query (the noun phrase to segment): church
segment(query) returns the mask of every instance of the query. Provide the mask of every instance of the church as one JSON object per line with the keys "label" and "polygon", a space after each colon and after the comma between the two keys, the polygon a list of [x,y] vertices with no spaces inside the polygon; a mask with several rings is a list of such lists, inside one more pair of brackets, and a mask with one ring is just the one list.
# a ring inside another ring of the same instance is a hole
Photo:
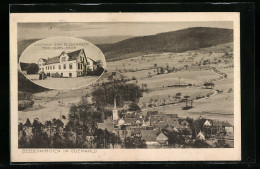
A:
{"label": "church", "polygon": [[86,57],[84,49],[80,49],[72,52],[63,52],[58,56],[46,59],[41,58],[38,62],[39,70],[39,74],[43,73],[48,76],[63,77],[77,77],[84,76],[88,75],[88,72],[92,72],[96,70],[97,66],[97,62],[92,59],[88,57]]}

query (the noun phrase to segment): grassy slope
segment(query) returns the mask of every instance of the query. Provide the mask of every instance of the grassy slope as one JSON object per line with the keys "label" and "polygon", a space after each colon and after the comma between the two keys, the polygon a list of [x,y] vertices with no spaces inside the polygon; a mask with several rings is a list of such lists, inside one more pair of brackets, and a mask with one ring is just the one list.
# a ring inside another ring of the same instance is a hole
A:
{"label": "grassy slope", "polygon": [[126,54],[140,52],[138,53],[161,52],[182,52],[191,50],[195,50],[201,48],[209,47],[225,43],[229,43],[233,41],[233,30],[229,29],[213,28],[197,27],[175,31],[157,34],[155,35],[140,37],[136,37],[125,40],[109,45],[97,45],[104,53],[107,61],[113,60],[118,57]]}

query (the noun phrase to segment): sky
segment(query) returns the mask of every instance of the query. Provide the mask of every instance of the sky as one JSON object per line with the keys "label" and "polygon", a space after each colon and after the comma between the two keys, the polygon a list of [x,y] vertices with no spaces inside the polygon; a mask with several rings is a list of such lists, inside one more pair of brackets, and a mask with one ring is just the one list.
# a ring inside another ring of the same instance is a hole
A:
{"label": "sky", "polygon": [[[52,37],[54,38],[49,38],[40,40],[34,43],[25,49],[22,54],[19,61],[25,63],[38,63],[39,59],[42,58],[46,59],[58,56],[64,51],[67,52],[72,52],[80,49],[84,49],[86,57],[88,57],[96,61],[100,59],[103,63],[103,67],[107,67],[106,66],[105,58],[102,52],[94,45],[81,39],[69,37]],[[66,47],[70,47],[71,48],[66,48]]]}
{"label": "sky", "polygon": [[74,22],[66,23],[56,23],[58,22],[52,23],[18,23],[18,40],[40,39],[57,36],[62,36],[85,37],[93,37],[116,36],[141,36],[152,35],[164,32],[174,31],[191,27],[209,27],[222,28],[233,29],[233,22],[224,21],[212,22],[205,22],[138,22],[129,22],[107,23],[103,22],[95,23],[78,23]]}

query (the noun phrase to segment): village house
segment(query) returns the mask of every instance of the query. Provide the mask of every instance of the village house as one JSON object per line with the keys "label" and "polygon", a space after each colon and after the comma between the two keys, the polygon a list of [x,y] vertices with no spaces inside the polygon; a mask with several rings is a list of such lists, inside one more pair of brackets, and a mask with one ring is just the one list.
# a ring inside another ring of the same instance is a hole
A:
{"label": "village house", "polygon": [[205,140],[205,136],[201,131],[197,134],[196,139],[201,140]]}
{"label": "village house", "polygon": [[181,128],[182,126],[180,124],[178,119],[179,119],[177,114],[161,114],[157,115],[151,115],[150,118],[150,122],[151,126],[154,126],[155,128],[162,129],[166,128],[168,126],[172,126],[177,128]]}
{"label": "village house", "polygon": [[211,132],[212,134],[225,133],[232,133],[234,132],[234,128],[229,122],[223,121],[214,120],[211,128]]}
{"label": "village house", "polygon": [[168,145],[168,138],[165,134],[161,133],[156,137],[156,141],[162,145]]}
{"label": "village house", "polygon": [[63,52],[58,56],[46,59],[40,58],[38,62],[39,70],[39,74],[43,73],[47,75],[47,76],[64,77],[76,77],[83,76],[88,74],[88,72],[92,72],[96,70],[98,65],[97,62],[92,59],[88,57],[86,57],[84,49],[80,49],[72,52]]}
{"label": "village house", "polygon": [[144,140],[147,145],[147,146],[152,145],[160,145],[157,141],[156,139],[158,135],[159,131],[157,130],[141,130],[141,134],[142,140]]}

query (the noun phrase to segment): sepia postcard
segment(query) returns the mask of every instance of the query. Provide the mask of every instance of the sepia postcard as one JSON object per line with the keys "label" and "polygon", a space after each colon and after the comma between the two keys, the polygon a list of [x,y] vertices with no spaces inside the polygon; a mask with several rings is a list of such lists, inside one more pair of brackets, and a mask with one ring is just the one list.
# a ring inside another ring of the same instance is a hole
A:
{"label": "sepia postcard", "polygon": [[136,161],[241,161],[241,116],[240,81],[240,14],[236,12],[150,13],[146,13],[10,13],[10,99],[11,144],[10,142],[11,162],[87,162]]}

